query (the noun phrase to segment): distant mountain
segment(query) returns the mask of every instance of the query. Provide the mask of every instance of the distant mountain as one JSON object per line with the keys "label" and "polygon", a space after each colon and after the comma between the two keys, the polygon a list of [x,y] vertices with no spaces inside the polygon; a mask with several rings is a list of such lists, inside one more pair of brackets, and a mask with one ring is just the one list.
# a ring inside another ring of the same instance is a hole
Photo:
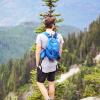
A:
{"label": "distant mountain", "polygon": [[67,37],[67,35],[73,33],[74,31],[77,35],[80,31],[80,29],[76,27],[72,26],[64,25],[60,26],[59,25],[59,30],[58,30],[62,35]]}
{"label": "distant mountain", "polygon": [[[0,27],[0,63],[4,63],[8,61],[9,59],[14,58],[19,58],[23,56],[30,48],[34,42],[35,40],[36,35],[34,31],[35,29],[39,24],[39,23],[28,22],[24,22],[19,25],[12,27]],[[59,32],[63,34],[65,36],[67,36],[68,33],[74,32],[78,32],[81,31],[77,28],[70,26],[62,25],[61,27],[60,25],[60,29]]]}
{"label": "distant mountain", "polygon": [[32,23],[28,23],[26,24],[23,23],[19,25],[14,27],[0,27],[0,63],[4,63],[8,61],[10,58],[15,58],[23,56],[25,52],[27,52],[30,48],[34,42],[35,38],[34,29],[35,28],[33,24]]}

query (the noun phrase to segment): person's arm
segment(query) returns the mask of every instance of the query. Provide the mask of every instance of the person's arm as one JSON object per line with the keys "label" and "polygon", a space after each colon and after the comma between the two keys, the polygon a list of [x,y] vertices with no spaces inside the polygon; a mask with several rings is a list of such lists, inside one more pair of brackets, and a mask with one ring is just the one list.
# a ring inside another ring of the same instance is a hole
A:
{"label": "person's arm", "polygon": [[60,57],[62,55],[62,51],[63,45],[60,45]]}
{"label": "person's arm", "polygon": [[63,45],[64,41],[62,35],[60,35],[60,57],[62,54]]}
{"label": "person's arm", "polygon": [[36,54],[35,52],[36,56],[36,66],[38,67],[40,62],[40,58],[41,46],[41,38],[39,34],[36,39]]}
{"label": "person's arm", "polygon": [[36,65],[38,68],[40,61],[40,56],[41,48],[41,44],[37,44],[36,47]]}

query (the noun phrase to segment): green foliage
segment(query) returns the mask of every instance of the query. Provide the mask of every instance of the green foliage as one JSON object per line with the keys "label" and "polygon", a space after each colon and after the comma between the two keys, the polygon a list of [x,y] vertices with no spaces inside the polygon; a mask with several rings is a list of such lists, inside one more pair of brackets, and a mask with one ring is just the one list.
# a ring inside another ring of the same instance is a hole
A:
{"label": "green foliage", "polygon": [[[85,97],[92,96],[100,96],[100,92],[99,94],[100,88],[99,90],[100,82],[100,67],[96,66],[92,68],[87,66],[88,67],[82,66],[81,68],[81,72],[76,74],[77,75],[73,76],[67,80],[63,81],[65,82],[60,83],[56,83],[56,100],[78,100]],[[36,71],[33,70],[31,73],[32,77],[31,78],[33,85],[33,86],[35,90],[32,96],[28,98],[30,98],[29,100],[37,99],[37,100],[41,98],[42,98],[41,100],[43,99],[43,97],[38,89],[37,85],[36,84]],[[58,78],[62,72],[67,70],[63,68],[65,67],[63,66],[61,66],[58,71],[58,73],[56,77],[58,77],[55,79],[59,79]],[[65,70],[62,70],[63,69]]]}
{"label": "green foliage", "polygon": [[83,95],[85,97],[92,96],[96,96],[97,94],[94,90],[93,86],[91,84],[87,86],[86,85],[85,91]]}
{"label": "green foliage", "polygon": [[75,35],[76,33],[69,34],[66,40],[65,39],[64,49],[67,49],[68,50],[67,54],[63,55],[64,60],[65,58],[64,62],[65,66],[67,64],[68,66],[76,63],[80,63],[80,64],[84,63],[85,65],[92,66],[94,65],[93,60],[93,59],[100,50],[100,44],[99,46],[100,42],[100,17],[98,18],[96,18],[98,19],[94,21],[89,25],[89,29],[85,29],[84,31],[79,33],[77,36]]}
{"label": "green foliage", "polygon": [[20,86],[19,87],[17,90],[17,94],[19,95],[23,93],[28,91],[29,89],[29,84],[25,84]]}
{"label": "green foliage", "polygon": [[[100,95],[99,90],[100,92],[100,87],[99,89],[100,85],[100,67],[94,67],[90,69],[87,69],[86,74],[86,75],[84,76],[85,88],[83,95],[83,96],[87,97],[85,96],[96,96]],[[84,72],[84,74],[85,74],[85,73]]]}
{"label": "green foliage", "polygon": [[58,66],[57,75],[59,75],[68,71],[68,67],[66,66],[64,66],[63,62],[62,64],[62,60],[59,64],[58,62]]}
{"label": "green foliage", "polygon": [[[14,91],[16,92],[18,96],[24,92],[28,90],[29,85],[28,81],[29,82],[31,81],[33,85],[33,91],[34,89],[33,95],[28,97],[28,100],[42,100],[44,99],[37,86],[36,81],[36,70],[32,70],[31,73],[31,80],[28,79],[30,79],[29,77],[27,78],[26,76],[29,76],[30,71],[29,69],[26,68],[30,66],[26,66],[27,64],[26,65],[27,60],[26,60],[28,56],[25,56],[25,58],[17,61],[13,61],[11,60],[8,65],[4,64],[1,66],[0,67],[0,82],[4,82],[3,83],[0,88],[0,95],[0,100],[4,100],[3,99],[9,91]],[[59,100],[77,100],[81,98],[83,98],[89,96],[98,96],[100,95],[99,90],[100,92],[99,86],[100,88],[100,66],[88,67],[89,66],[85,66],[81,67],[81,72],[72,77],[60,84],[57,83],[56,86],[56,99]],[[63,65],[61,64],[58,70],[56,78],[57,80],[61,74],[61,73],[65,73],[68,69]],[[29,70],[29,72],[27,72],[28,70]],[[10,83],[9,84],[9,85],[6,84]],[[47,81],[46,84],[47,86]],[[9,68],[8,66],[9,64]],[[27,82],[28,84],[26,84]],[[15,81],[12,81],[13,80]]]}
{"label": "green foliage", "polygon": [[[60,0],[43,0],[44,4],[45,2],[44,7],[45,5],[48,9],[48,11],[44,13],[41,13],[40,16],[41,21],[42,20],[40,25],[37,29],[36,27],[36,33],[40,33],[45,31],[45,26],[43,20],[44,20],[46,16],[50,16],[59,17],[61,15],[59,14],[54,13],[55,11],[56,3]],[[62,22],[63,20],[64,19],[58,18],[56,18],[56,23]]]}
{"label": "green foliage", "polygon": [[36,72],[37,71],[33,70],[29,73],[31,73],[31,81],[33,85],[36,85]]}
{"label": "green foliage", "polygon": [[11,59],[15,58],[14,59],[18,58],[22,58],[25,53],[28,52],[29,49],[32,45],[34,41],[35,43],[35,34],[33,30],[35,29],[35,25],[34,27],[33,23],[26,23],[28,24],[23,23],[23,24],[18,25],[14,27],[0,27],[0,64],[2,63],[6,63],[10,60],[9,59],[13,58]]}
{"label": "green foliage", "polygon": [[45,30],[45,24],[44,26],[43,21],[38,28],[36,28],[35,32],[38,33],[44,32]]}
{"label": "green foliage", "polygon": [[36,81],[36,70],[32,70],[31,73],[31,80],[34,90],[34,91],[33,95],[28,97],[28,100],[43,100],[43,97],[40,92],[37,86]]}
{"label": "green foliage", "polygon": [[78,100],[78,99],[90,96],[100,96],[100,92],[99,94],[100,88],[99,89],[100,85],[100,67],[94,66],[96,67],[91,68],[82,66],[84,67],[81,68],[81,72],[76,75],[72,77],[68,80],[64,81],[63,83],[59,84],[56,85],[56,96],[57,100],[67,100],[65,99],[72,100]]}
{"label": "green foliage", "polygon": [[33,44],[30,50],[30,52],[35,52],[36,48],[35,44]]}
{"label": "green foliage", "polygon": [[[30,80],[30,72],[35,64],[34,65],[34,61],[32,61],[34,58],[31,53],[31,57],[30,54],[26,54],[25,56],[24,54],[24,58],[19,60],[19,59],[14,60],[10,60],[7,64],[4,64],[0,65],[0,87],[3,87],[1,88],[0,89],[0,100],[2,100],[8,93],[12,91],[12,92],[16,92],[20,94],[21,93],[25,90],[23,85],[28,83],[30,82],[29,78]],[[22,85],[23,89],[18,89],[21,88]]]}
{"label": "green foliage", "polygon": [[[68,81],[66,81],[60,84],[57,84],[56,87],[56,100],[75,100],[75,96],[74,98],[75,94],[75,90],[76,86],[72,83]],[[63,95],[62,96],[62,94],[63,94]]]}
{"label": "green foliage", "polygon": [[[77,100],[84,97],[91,96],[100,96],[100,71],[100,67],[98,66],[93,66],[93,60],[92,58],[96,56],[97,51],[100,51],[100,17],[95,21],[94,21],[90,24],[89,29],[84,31],[85,32],[80,32],[78,36],[75,35],[75,33],[68,35],[68,37],[65,41],[64,48],[62,56],[61,66],[58,71],[57,78],[61,75],[60,74],[65,72],[69,70],[68,66],[69,66],[76,63],[84,63],[86,60],[86,63],[85,64],[89,66],[84,66],[81,68],[81,72],[65,81],[61,84],[56,84],[56,99],[59,100]],[[33,45],[32,49],[29,54],[24,55],[23,59],[10,60],[7,64],[4,64],[0,65],[0,100],[3,100],[6,95],[11,91],[17,92],[19,94],[18,95],[27,90],[28,86],[24,84],[29,84],[30,82],[30,70],[31,72],[31,80],[33,85],[34,91],[33,95],[28,97],[28,100],[38,100],[43,99],[43,97],[40,92],[37,86],[36,81],[36,70],[32,70],[32,69],[35,65],[35,46]],[[60,16],[58,15],[53,13],[55,10],[54,11],[55,3],[59,0],[44,0],[47,7],[48,5],[49,9],[49,13],[52,13],[53,15],[54,16]],[[22,33],[23,36],[24,32],[19,28],[21,27],[15,27],[17,28],[13,29],[13,32],[16,32],[16,37],[19,37],[18,33]],[[15,42],[12,42],[10,38],[9,40],[10,42],[8,43],[12,44],[25,39],[24,37],[21,39],[16,39]],[[42,23],[42,26],[40,30],[37,31],[40,32],[44,31],[44,27]],[[0,56],[1,58],[2,56],[3,51],[1,49],[0,54],[1,52]],[[20,48],[21,47],[24,45],[20,44]],[[8,34],[10,34],[10,32],[5,32]],[[27,38],[26,41],[31,39]],[[24,29],[26,29],[27,29],[25,25]],[[6,52],[6,49],[4,49],[4,52]],[[40,16],[45,16],[45,14]],[[28,35],[29,37],[29,33],[27,33]],[[18,52],[17,50],[16,48],[16,52]],[[13,50],[11,53],[13,54]],[[14,30],[19,29],[16,31]],[[26,33],[27,30],[25,30]],[[4,37],[7,38],[9,37]],[[8,42],[7,40],[6,43]],[[8,49],[7,45],[6,46]],[[90,66],[91,66],[93,67],[89,67]]]}
{"label": "green foliage", "polygon": [[[75,63],[84,63],[85,59],[87,61],[86,65],[90,66],[93,65],[92,59],[94,56],[96,52],[95,51],[99,49],[98,41],[96,40],[100,40],[99,38],[99,34],[100,32],[99,28],[93,28],[96,27],[96,23],[100,23],[100,22],[97,21],[99,20],[95,21],[90,25],[90,27],[88,31],[80,32],[81,33],[77,36],[75,36],[75,33],[72,34],[68,36],[67,40],[65,41],[64,48],[66,52],[66,48],[67,50],[67,52],[63,53],[62,58],[62,64],[60,68],[60,70],[58,70],[58,75],[67,70],[66,69],[65,67],[62,66],[69,66]],[[100,81],[100,78],[98,78],[100,71],[98,74],[98,67],[93,68],[83,67],[82,71],[80,73],[61,84],[57,84],[56,87],[56,99],[59,100],[67,100],[65,99],[72,100],[76,100],[84,97],[91,96],[95,96],[100,95],[99,92],[100,91],[98,87],[100,86],[99,79]],[[38,92],[34,92],[36,93],[36,97],[34,98],[39,98],[39,91]],[[96,31],[99,30],[98,32]],[[41,98],[41,95],[40,96]]]}

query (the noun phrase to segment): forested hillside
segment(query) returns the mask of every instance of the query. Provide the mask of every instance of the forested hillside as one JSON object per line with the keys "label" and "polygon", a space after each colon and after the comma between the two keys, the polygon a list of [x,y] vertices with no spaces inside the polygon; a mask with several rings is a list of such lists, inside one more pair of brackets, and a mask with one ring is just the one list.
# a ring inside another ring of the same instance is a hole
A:
{"label": "forested hillside", "polygon": [[63,58],[64,64],[65,65],[67,64],[68,65],[76,63],[81,63],[88,64],[88,66],[94,65],[93,64],[93,59],[100,51],[100,17],[98,17],[97,20],[93,21],[86,30],[83,31],[85,32],[80,32],[80,33],[77,37],[76,33],[71,34],[71,35],[69,34],[67,39],[65,39],[65,41],[64,48],[68,50],[67,51],[64,55],[64,60]]}
{"label": "forested hillside", "polygon": [[12,58],[19,58],[23,56],[27,51],[29,51],[30,48],[34,42],[35,38],[35,35],[33,30],[35,27],[33,23],[29,22],[25,23],[23,23],[17,26],[13,27],[0,27],[0,63],[5,63]]}
{"label": "forested hillside", "polygon": [[[83,31],[81,31],[76,28],[74,30],[73,27],[67,27],[63,26],[59,27],[60,33],[63,33],[64,39],[64,45],[61,59],[59,63],[59,67],[56,75],[56,79],[60,79],[59,78],[62,73],[67,73],[72,65],[76,64],[80,69],[80,71],[76,75],[72,76],[63,82],[61,83],[56,83],[56,97],[55,95],[56,100],[79,100],[82,98],[90,96],[100,96],[100,63],[97,65],[94,60],[95,56],[99,53],[100,53],[100,15],[97,19],[92,22],[91,23],[88,28],[87,28]],[[6,61],[8,61],[7,63],[1,64],[0,65],[0,100],[44,100],[37,86],[36,81],[36,76],[35,51],[35,47],[34,43],[36,34],[34,34],[34,28],[37,28],[30,22],[26,22],[14,27],[8,27],[4,28],[4,27],[0,28],[0,63],[2,63]],[[43,20],[47,16],[53,16],[57,17],[56,19],[56,23],[54,24],[58,25],[58,23],[63,21],[62,17],[59,20],[60,14],[56,14],[55,11],[56,3],[60,0],[43,0],[43,3],[44,1],[46,7],[48,7],[48,12],[40,14],[41,18],[41,24],[36,30],[37,33],[42,33],[45,29],[44,25]],[[48,88],[47,84],[47,80],[45,83],[47,88]],[[9,57],[10,58],[14,58],[9,60],[8,62]],[[19,57],[20,55],[20,58],[16,58]],[[32,47],[31,49],[29,48]]]}
{"label": "forested hillside", "polygon": [[[5,63],[9,61],[9,59],[13,58],[16,59],[14,58],[19,58],[23,57],[24,54],[29,51],[32,45],[34,44],[36,36],[35,30],[36,28],[39,24],[39,23],[28,22],[24,22],[19,25],[12,27],[0,27],[0,63]],[[59,27],[59,32],[61,33],[65,36],[67,36],[68,33],[75,32],[79,32],[80,30],[78,28],[70,26],[63,25]]]}
{"label": "forested hillside", "polygon": [[[79,100],[82,98],[88,97],[91,96],[100,96],[100,76],[100,63],[99,61],[99,65],[96,65],[96,63],[94,61],[95,56],[100,52],[100,17],[99,17],[89,25],[89,27],[82,32],[81,31],[78,35],[75,33],[69,34],[67,38],[65,38],[64,48],[63,51],[62,60],[61,60],[59,69],[57,73],[57,79],[61,73],[63,73],[67,72],[70,68],[70,66],[74,64],[81,65],[81,71],[67,80],[60,84],[56,84],[56,100]],[[32,80],[33,86],[35,89],[33,94],[30,98],[30,95],[28,100],[38,99],[36,100],[39,100],[41,97],[41,100],[43,100],[42,96],[37,88],[37,87],[35,84],[35,72],[33,69],[31,78]],[[98,60],[100,61],[100,59]]]}
{"label": "forested hillside", "polygon": [[[73,77],[64,83],[59,85],[57,85],[57,90],[56,97],[57,95],[57,100],[62,100],[60,99],[66,100],[66,98],[70,98],[67,100],[72,100],[74,99],[72,98],[77,98],[73,100],[77,100],[78,100],[76,95],[78,94],[76,92],[78,91],[82,94],[78,97],[81,98],[89,96],[96,96],[100,95],[99,93],[99,89],[100,81],[99,82],[100,76],[100,68],[93,63],[93,59],[100,50],[100,17],[96,19],[98,20],[93,21],[90,25],[88,29],[83,32],[79,32],[81,33],[77,36],[74,35],[78,33],[74,33],[68,36],[67,39],[65,38],[64,48],[63,52],[62,59],[58,73],[58,78],[61,73],[69,71],[68,70],[70,65],[75,64],[84,64],[86,67],[83,66],[82,71],[82,73],[80,73],[74,77]],[[31,83],[31,80],[29,79],[33,78],[32,81],[35,82],[35,78],[34,80],[35,74],[35,70],[32,71],[33,76],[31,77],[30,78],[30,73],[33,68],[34,70],[35,64],[35,58],[34,52],[28,52],[22,59],[12,60],[11,60],[6,64],[4,64],[0,65],[0,100],[3,100],[7,94],[11,91],[16,93],[17,96],[21,96],[24,92],[28,90],[28,86],[27,85]],[[37,90],[35,91],[34,89],[34,93],[32,97],[29,98],[41,98],[41,95],[39,91]],[[36,84],[34,83],[33,87],[36,88]],[[74,90],[73,92],[71,91]],[[36,99],[31,99],[34,100]],[[77,85],[78,83],[78,87]],[[81,86],[82,84],[82,88]],[[63,89],[60,89],[61,88]]]}

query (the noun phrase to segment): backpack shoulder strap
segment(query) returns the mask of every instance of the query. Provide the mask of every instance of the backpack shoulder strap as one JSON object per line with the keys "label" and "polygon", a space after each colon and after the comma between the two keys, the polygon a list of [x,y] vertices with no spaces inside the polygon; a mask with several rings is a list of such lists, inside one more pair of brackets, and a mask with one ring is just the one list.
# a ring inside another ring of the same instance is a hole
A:
{"label": "backpack shoulder strap", "polygon": [[49,39],[51,37],[49,33],[45,32],[44,31],[44,35],[46,35]]}
{"label": "backpack shoulder strap", "polygon": [[[53,36],[50,36],[50,34],[46,32],[43,33],[49,38]],[[53,38],[57,38],[57,34],[56,31],[53,37]]]}
{"label": "backpack shoulder strap", "polygon": [[55,33],[53,37],[57,39],[57,35],[58,35],[55,31]]}

